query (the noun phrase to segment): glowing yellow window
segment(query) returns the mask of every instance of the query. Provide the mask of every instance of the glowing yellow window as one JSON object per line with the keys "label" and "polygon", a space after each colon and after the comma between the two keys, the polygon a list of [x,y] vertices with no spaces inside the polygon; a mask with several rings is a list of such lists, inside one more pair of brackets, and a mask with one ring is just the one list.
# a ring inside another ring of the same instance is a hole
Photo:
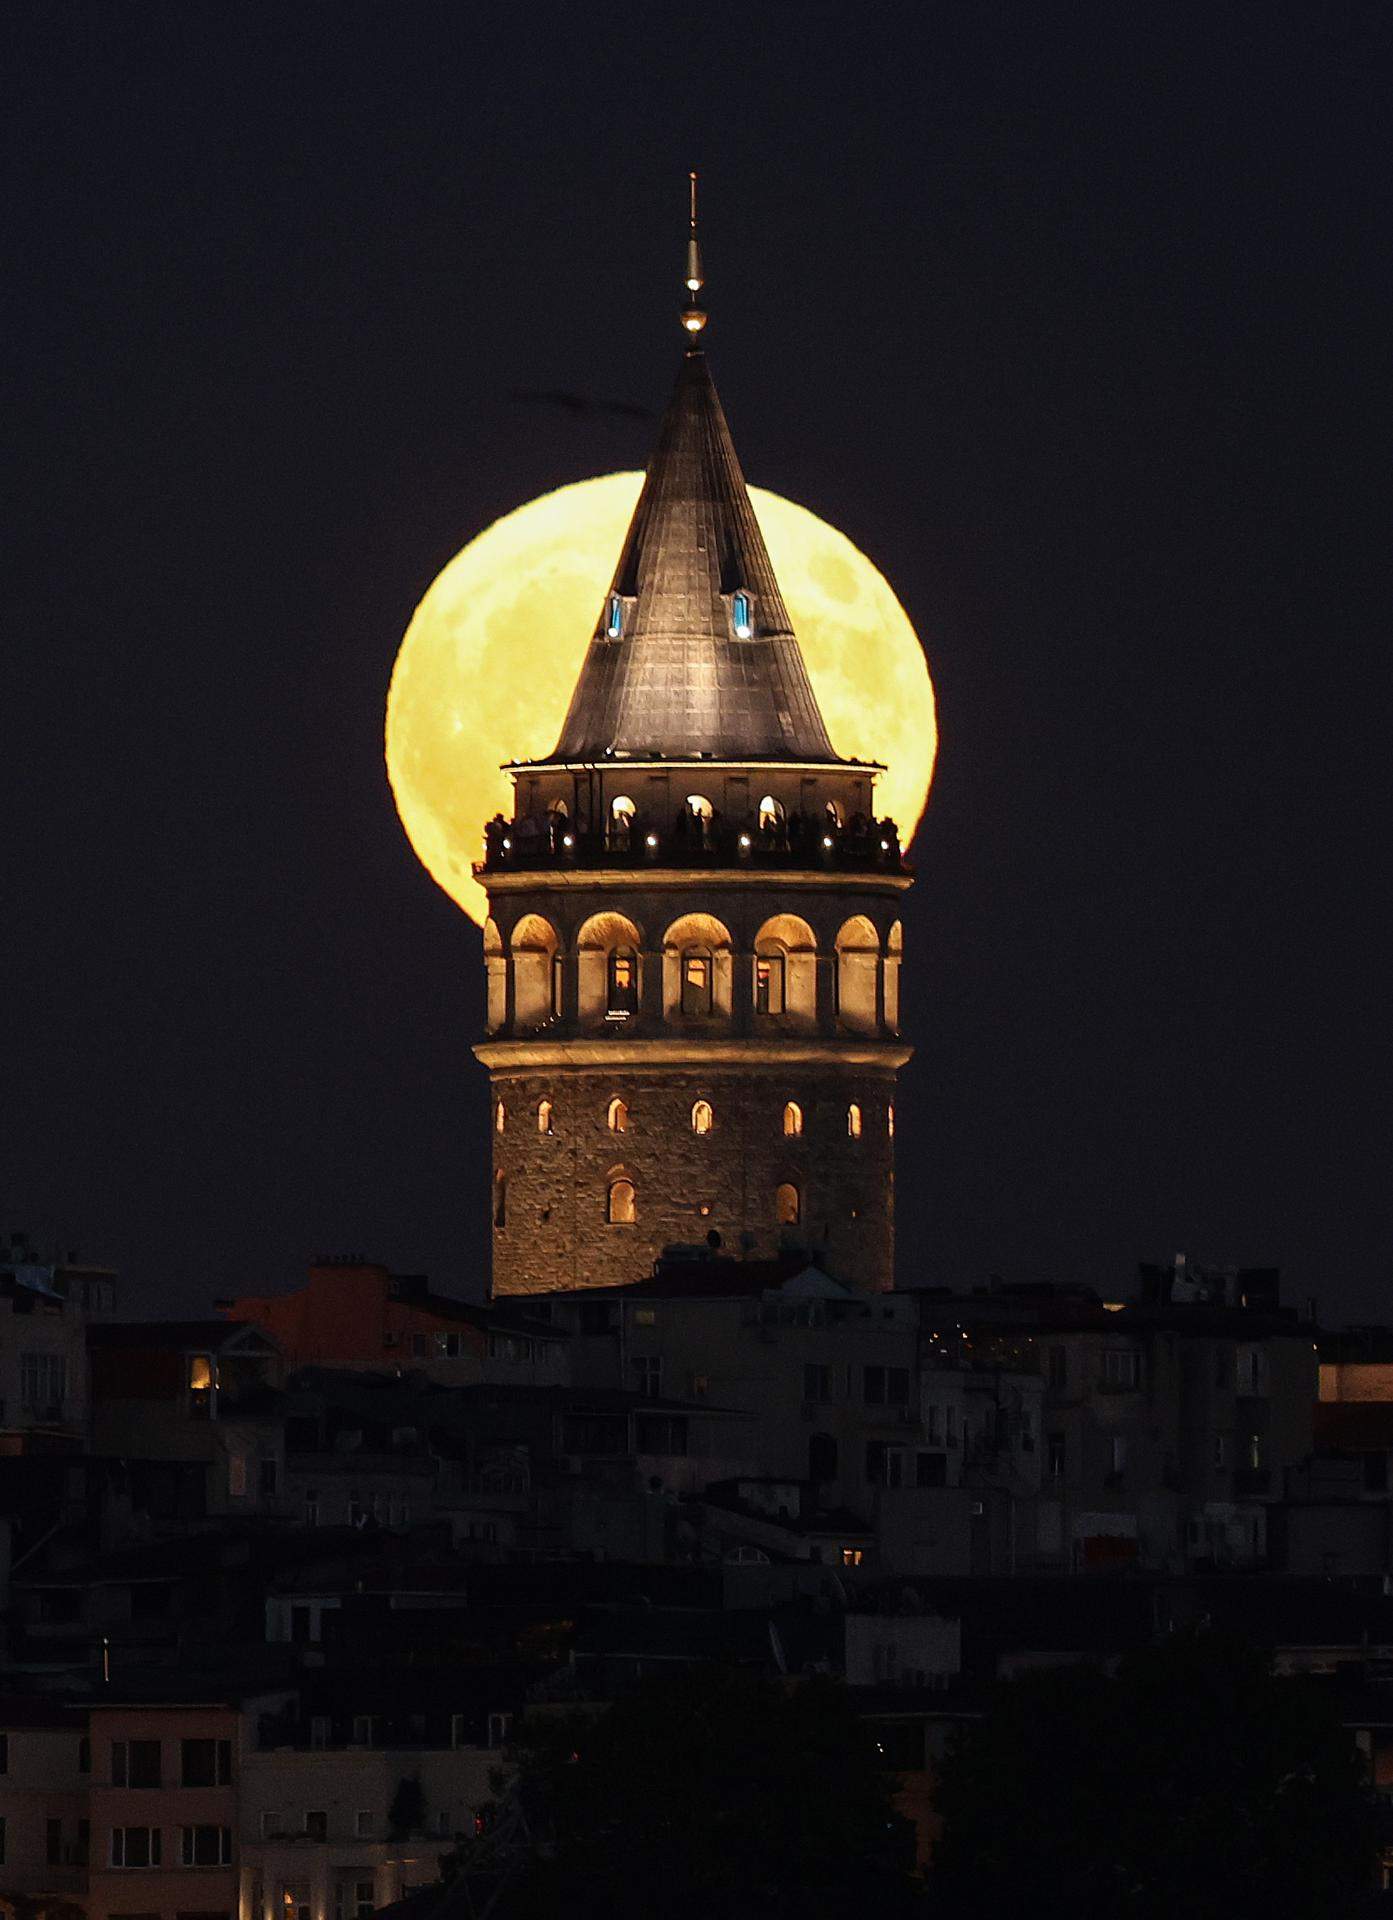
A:
{"label": "glowing yellow window", "polygon": [[893,1103],[887,1107],[887,1127],[888,1137],[893,1140],[895,1135],[895,1115]]}
{"label": "glowing yellow window", "polygon": [[692,1130],[699,1135],[711,1133],[714,1123],[714,1114],[711,1104],[704,1100],[698,1100],[692,1108],[691,1119]]}
{"label": "glowing yellow window", "polygon": [[787,1137],[800,1137],[803,1132],[803,1115],[801,1107],[796,1102],[790,1101],[785,1106],[783,1113],[783,1134]]}
{"label": "glowing yellow window", "polygon": [[862,1134],[862,1111],[860,1105],[853,1102],[848,1106],[847,1115],[847,1128],[848,1136],[853,1139],[859,1139]]}
{"label": "glowing yellow window", "polygon": [[633,1224],[636,1220],[636,1194],[633,1182],[621,1176],[610,1183],[607,1192],[606,1219],[611,1224]]}
{"label": "glowing yellow window", "polygon": [[506,1108],[503,1102],[499,1100],[495,1112],[495,1129],[498,1134],[504,1133],[506,1125]]}
{"label": "glowing yellow window", "polygon": [[776,1190],[775,1201],[777,1222],[781,1225],[797,1225],[801,1217],[801,1198],[797,1186],[788,1182],[779,1184]]}
{"label": "glowing yellow window", "polygon": [[538,1104],[537,1115],[537,1129],[540,1134],[548,1135],[552,1132],[553,1110],[553,1103],[548,1099],[544,1099]]}
{"label": "glowing yellow window", "polygon": [[619,1133],[627,1132],[628,1110],[626,1102],[620,1098],[616,1097],[610,1101],[607,1113],[607,1123],[609,1130]]}

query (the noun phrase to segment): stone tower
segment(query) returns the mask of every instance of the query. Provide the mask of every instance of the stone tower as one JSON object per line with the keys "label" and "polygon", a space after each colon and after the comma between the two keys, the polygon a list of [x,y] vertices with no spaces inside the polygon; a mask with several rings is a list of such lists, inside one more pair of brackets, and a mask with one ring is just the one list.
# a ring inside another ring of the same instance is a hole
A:
{"label": "stone tower", "polygon": [[[911,883],[893,824],[874,819],[875,764],[838,759],[830,743],[750,500],[705,355],[691,340],[557,746],[546,760],[515,764],[513,820],[491,823],[478,876],[487,890],[488,1039],[474,1050],[490,1072],[493,1113],[493,1288],[495,1295],[638,1281],[670,1243],[705,1243],[758,1257],[802,1245],[837,1276],[871,1291],[892,1285],[894,1081],[911,1050],[899,1041],[900,895]],[[694,337],[705,318],[693,303],[682,318]],[[688,285],[701,285],[690,251]]]}

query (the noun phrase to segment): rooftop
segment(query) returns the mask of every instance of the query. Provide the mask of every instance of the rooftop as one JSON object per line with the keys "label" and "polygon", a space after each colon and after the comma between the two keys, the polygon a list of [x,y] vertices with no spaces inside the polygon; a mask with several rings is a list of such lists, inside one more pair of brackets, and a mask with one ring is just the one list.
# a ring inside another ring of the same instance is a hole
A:
{"label": "rooftop", "polygon": [[704,352],[694,347],[686,352],[617,565],[552,760],[565,763],[625,755],[832,763],[836,761],[764,542]]}

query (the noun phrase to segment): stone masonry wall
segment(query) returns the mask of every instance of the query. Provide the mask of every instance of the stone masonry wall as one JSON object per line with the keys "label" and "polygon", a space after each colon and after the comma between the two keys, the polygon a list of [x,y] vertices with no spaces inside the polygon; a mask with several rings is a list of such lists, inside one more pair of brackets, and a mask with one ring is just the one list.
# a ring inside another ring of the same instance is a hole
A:
{"label": "stone masonry wall", "polygon": [[[494,1172],[506,1177],[506,1223],[493,1230],[493,1291],[498,1296],[563,1287],[625,1284],[645,1278],[665,1244],[702,1242],[714,1230],[727,1250],[769,1256],[788,1243],[818,1250],[830,1272],[871,1292],[890,1287],[893,1263],[893,1074],[848,1066],[704,1072],[684,1064],[681,1068],[568,1069],[537,1072],[497,1071],[490,1077],[494,1119],[501,1099],[505,1110],[504,1131],[493,1130]],[[635,1223],[615,1226],[606,1219],[607,1188],[621,1174],[636,1186]],[[776,1216],[776,1188],[788,1180],[799,1186],[801,1224],[781,1229]],[[705,1136],[693,1131],[690,1115],[698,1099],[711,1103],[715,1124]],[[791,1099],[803,1109],[802,1137],[784,1136],[783,1109]],[[606,1115],[615,1096],[627,1102],[627,1129],[611,1132]],[[849,1137],[847,1118],[851,1101],[861,1106],[861,1137]],[[551,1132],[539,1132],[536,1113],[541,1100],[551,1101]]]}

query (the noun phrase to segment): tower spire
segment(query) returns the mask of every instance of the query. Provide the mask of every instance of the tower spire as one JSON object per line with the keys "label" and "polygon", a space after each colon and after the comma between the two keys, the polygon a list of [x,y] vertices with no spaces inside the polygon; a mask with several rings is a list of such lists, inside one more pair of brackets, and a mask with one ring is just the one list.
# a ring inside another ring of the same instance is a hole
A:
{"label": "tower spire", "polygon": [[693,336],[704,330],[708,315],[698,303],[697,297],[704,284],[704,280],[697,226],[697,172],[693,169],[689,174],[689,235],[687,244],[685,284],[690,298],[681,316],[683,328]]}

